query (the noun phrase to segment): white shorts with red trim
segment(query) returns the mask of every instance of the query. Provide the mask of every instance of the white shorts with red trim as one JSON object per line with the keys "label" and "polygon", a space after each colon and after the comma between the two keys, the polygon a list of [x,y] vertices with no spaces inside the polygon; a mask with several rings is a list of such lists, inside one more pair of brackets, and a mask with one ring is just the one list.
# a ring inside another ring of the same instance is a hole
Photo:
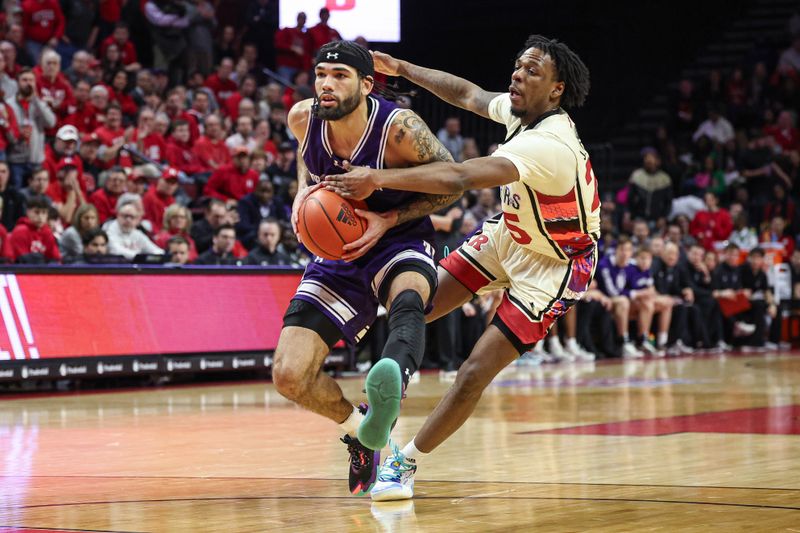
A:
{"label": "white shorts with red trim", "polygon": [[535,252],[516,244],[502,220],[489,219],[485,222],[480,232],[440,262],[440,266],[476,295],[500,289],[506,290],[496,314],[523,345],[534,344],[543,338],[556,319],[565,314],[570,307],[580,299],[588,288],[595,270],[596,252],[566,261],[562,261]]}

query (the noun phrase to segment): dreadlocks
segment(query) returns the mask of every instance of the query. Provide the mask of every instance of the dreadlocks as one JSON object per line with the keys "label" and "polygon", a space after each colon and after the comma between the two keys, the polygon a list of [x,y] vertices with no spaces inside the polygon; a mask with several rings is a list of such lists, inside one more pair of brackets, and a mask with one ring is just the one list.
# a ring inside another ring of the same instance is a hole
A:
{"label": "dreadlocks", "polygon": [[565,87],[560,101],[562,107],[567,109],[582,106],[588,94],[590,86],[590,77],[589,70],[577,54],[572,51],[567,45],[562,42],[539,35],[530,35],[526,41],[523,48],[516,57],[520,57],[528,49],[535,48],[550,56],[555,66],[557,81],[564,81]]}

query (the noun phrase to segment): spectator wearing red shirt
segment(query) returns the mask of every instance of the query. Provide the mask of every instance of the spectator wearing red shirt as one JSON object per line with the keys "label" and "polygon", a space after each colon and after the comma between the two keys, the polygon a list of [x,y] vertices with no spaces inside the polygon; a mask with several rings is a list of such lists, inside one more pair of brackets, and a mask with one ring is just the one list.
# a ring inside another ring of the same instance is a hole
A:
{"label": "spectator wearing red shirt", "polygon": [[310,70],[312,61],[311,46],[308,36],[304,31],[306,20],[306,13],[300,12],[297,16],[297,23],[295,27],[279,29],[275,35],[275,41],[277,73],[288,81],[294,77],[295,73],[301,70]]}
{"label": "spectator wearing red shirt", "polygon": [[165,111],[170,121],[183,120],[189,123],[190,127],[190,138],[192,142],[196,141],[200,135],[199,128],[195,118],[185,110],[185,93],[178,89],[174,89],[169,92],[165,106]]}
{"label": "spectator wearing red shirt", "polygon": [[210,75],[205,81],[204,86],[212,90],[218,103],[221,105],[238,90],[237,84],[231,78],[234,68],[234,61],[227,57],[222,59],[218,67],[216,73]]}
{"label": "spectator wearing red shirt", "polygon": [[138,195],[141,199],[148,190],[148,177],[144,171],[146,167],[140,168],[136,167],[128,175],[128,179],[126,187],[126,193]]}
{"label": "spectator wearing red shirt", "polygon": [[58,53],[48,49],[42,55],[39,66],[32,69],[36,77],[38,95],[51,107],[59,118],[64,118],[70,106],[74,106],[74,98],[72,86],[67,78],[61,71],[61,59]]}
{"label": "spectator wearing red shirt", "polygon": [[122,13],[122,8],[127,0],[99,0],[99,41],[104,41],[112,32],[121,19]]}
{"label": "spectator wearing red shirt", "polygon": [[[74,104],[68,111],[69,112],[62,122],[64,125],[72,125],[76,127],[80,133],[85,134],[93,132],[100,124],[98,121],[98,111],[91,102],[91,87],[86,80],[81,80],[76,83],[74,94],[75,99]],[[105,120],[104,113],[102,115],[103,122]],[[99,96],[94,99],[100,99]]]}
{"label": "spectator wearing red shirt", "polygon": [[213,173],[206,186],[205,193],[212,198],[215,198],[235,206],[238,201],[247,194],[253,192],[258,181],[258,174],[250,168],[250,151],[243,145],[233,150],[233,164],[220,167]]}
{"label": "spectator wearing red shirt", "polygon": [[733,223],[729,213],[726,209],[719,207],[719,200],[716,194],[710,191],[705,193],[705,199],[706,209],[702,211],[697,212],[690,225],[689,233],[696,238],[699,244],[707,250],[712,250],[714,242],[727,240],[733,230]]}
{"label": "spectator wearing red shirt", "polygon": [[89,198],[89,202],[93,204],[97,209],[101,225],[107,220],[116,218],[116,205],[119,198],[126,190],[126,185],[127,179],[125,171],[122,167],[113,167],[108,173],[103,188],[95,191]]}
{"label": "spectator wearing red shirt", "polygon": [[776,217],[781,217],[787,222],[788,229],[791,233],[795,233],[794,228],[798,226],[798,221],[796,217],[796,206],[794,201],[787,194],[786,184],[776,182],[773,186],[773,196],[764,208],[764,215],[763,220],[770,220]]}
{"label": "spectator wearing red shirt", "polygon": [[198,254],[195,243],[190,235],[191,221],[191,214],[188,208],[176,203],[172,203],[164,212],[163,222],[163,226],[160,232],[155,236],[154,241],[159,247],[166,249],[169,242],[172,238],[177,236],[182,238],[188,242],[189,248],[189,262],[197,258]]}
{"label": "spectator wearing red shirt", "polygon": [[[71,125],[66,125],[59,128],[54,142],[52,146],[48,144],[45,147],[45,159],[42,165],[48,170],[50,177],[55,178],[58,165],[64,160],[68,158],[72,159],[74,164],[78,171],[78,182],[82,193],[86,195],[88,188],[83,175],[83,163],[77,155],[77,147],[79,138],[79,134],[76,128]],[[63,200],[64,195],[57,181],[53,179],[50,186],[48,190],[48,196],[55,199],[57,198]]]}
{"label": "spectator wearing red shirt", "polygon": [[14,260],[20,263],[60,262],[61,258],[56,239],[48,223],[49,204],[44,197],[34,197],[28,201],[26,216],[21,218],[9,237],[11,249],[11,254]]}
{"label": "spectator wearing red shirt", "polygon": [[58,0],[23,0],[21,4],[22,14],[22,20],[26,42],[26,48],[36,62],[44,46],[56,48],[64,33],[65,27],[65,18]]}
{"label": "spectator wearing red shirt", "polygon": [[172,133],[167,144],[166,153],[166,159],[169,165],[190,176],[207,171],[193,150],[193,146],[190,140],[189,123],[180,119],[172,123]]}
{"label": "spectator wearing red shirt", "polygon": [[129,156],[121,154],[121,150],[126,141],[126,132],[122,127],[122,111],[118,104],[112,103],[108,105],[106,116],[106,124],[96,129],[94,133],[97,135],[101,142],[101,147],[99,158],[105,162],[106,168],[109,168],[115,164],[120,164],[124,166],[130,166],[131,162]]}
{"label": "spectator wearing red shirt", "polygon": [[135,48],[133,44],[130,40],[130,31],[128,25],[124,22],[116,22],[113,34],[101,42],[100,51],[100,56],[104,58],[107,47],[112,44],[116,44],[118,48],[121,62],[124,66],[126,71],[137,71],[141,69],[141,65],[139,64]]}
{"label": "spectator wearing red shirt", "polygon": [[324,45],[330,42],[341,40],[341,36],[338,31],[332,28],[327,24],[330,17],[330,11],[324,7],[319,11],[320,22],[316,25],[310,28],[307,32],[312,46],[311,50],[312,55],[316,55],[317,51]]}
{"label": "spectator wearing red shirt", "polygon": [[128,92],[128,75],[124,70],[118,69],[113,75],[111,79],[111,86],[109,92],[110,99],[119,105],[124,115],[129,119],[135,117],[138,112],[138,107],[133,99]]}
{"label": "spectator wearing red shirt", "polygon": [[270,122],[266,119],[262,119],[257,122],[254,132],[254,137],[256,140],[257,149],[263,150],[266,155],[267,162],[267,166],[269,166],[277,159],[278,153],[278,148],[272,139]]}
{"label": "spectator wearing red shirt", "polygon": [[786,235],[786,222],[781,216],[776,216],[770,220],[770,224],[768,229],[762,233],[760,240],[762,247],[766,247],[764,243],[770,243],[779,248],[781,248],[781,252],[784,259],[790,257],[794,251],[795,247],[794,239],[790,235]]}
{"label": "spectator wearing red shirt", "polygon": [[9,145],[17,142],[20,137],[20,133],[15,114],[12,108],[0,97],[0,161],[6,161],[6,150]]}
{"label": "spectator wearing red shirt", "polygon": [[225,143],[225,134],[222,128],[222,122],[219,116],[215,114],[210,114],[205,121],[205,135],[199,138],[193,147],[193,151],[206,171],[214,170],[231,162],[230,152]]}
{"label": "spectator wearing red shirt", "polygon": [[[2,54],[5,61],[4,72],[12,79],[16,79],[18,75],[23,69],[22,65],[17,63],[17,48],[11,41],[2,41],[0,44],[0,52]],[[6,95],[7,98],[14,95]]]}
{"label": "spectator wearing red shirt", "polygon": [[87,201],[80,187],[79,176],[79,159],[76,157],[65,157],[57,164],[54,178],[48,187],[47,194],[53,201],[53,207],[55,207],[63,223],[68,225],[71,221],[76,209]]}
{"label": "spectator wearing red shirt", "polygon": [[150,220],[153,234],[161,231],[164,217],[166,209],[175,202],[174,196],[177,191],[179,186],[178,169],[166,167],[155,186],[151,186],[143,196],[144,214],[144,220]]}
{"label": "spectator wearing red shirt", "polygon": [[82,135],[81,143],[79,149],[79,154],[84,166],[84,179],[87,183],[87,188],[94,190],[97,179],[103,169],[99,166],[102,162],[98,158],[99,148],[101,144],[99,138],[93,133]]}
{"label": "spectator wearing red shirt", "polygon": [[256,100],[257,83],[255,76],[248,74],[242,80],[238,91],[229,97],[224,103],[225,112],[232,121],[236,121],[239,115],[239,104],[244,99]]}
{"label": "spectator wearing red shirt", "polygon": [[155,113],[149,108],[145,107],[139,113],[136,129],[132,133],[131,141],[136,144],[137,150],[147,157],[158,162],[164,161],[166,157],[166,142],[162,135],[155,130]]}
{"label": "spectator wearing red shirt", "polygon": [[794,125],[794,120],[791,111],[785,110],[778,115],[777,124],[763,128],[765,134],[774,138],[776,143],[780,146],[784,152],[800,149],[800,132]]}

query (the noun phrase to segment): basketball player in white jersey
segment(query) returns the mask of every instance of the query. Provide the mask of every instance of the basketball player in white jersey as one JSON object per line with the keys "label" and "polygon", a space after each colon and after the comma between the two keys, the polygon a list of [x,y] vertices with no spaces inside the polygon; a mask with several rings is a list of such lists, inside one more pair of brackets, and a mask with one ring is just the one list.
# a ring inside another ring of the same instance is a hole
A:
{"label": "basketball player in white jersey", "polygon": [[389,75],[402,76],[430,91],[447,102],[507,126],[507,139],[493,155],[470,160],[462,164],[440,162],[404,169],[378,170],[354,166],[347,174],[326,177],[327,187],[346,197],[361,199],[380,188],[447,194],[500,185],[503,213],[485,222],[481,231],[439,264],[439,287],[428,322],[443,316],[478,294],[501,288],[506,291],[494,319],[460,369],[455,382],[412,441],[402,449],[395,447],[381,468],[377,482],[371,493],[373,501],[404,499],[413,497],[413,479],[419,462],[458,429],[472,413],[482,393],[498,372],[544,337],[554,321],[564,314],[586,292],[595,270],[600,208],[597,184],[588,155],[579,138],[574,124],[564,109],[581,106],[589,90],[589,71],[579,57],[561,42],[533,34],[518,54],[508,93],[492,93],[454,75],[425,68],[375,52],[375,68]]}

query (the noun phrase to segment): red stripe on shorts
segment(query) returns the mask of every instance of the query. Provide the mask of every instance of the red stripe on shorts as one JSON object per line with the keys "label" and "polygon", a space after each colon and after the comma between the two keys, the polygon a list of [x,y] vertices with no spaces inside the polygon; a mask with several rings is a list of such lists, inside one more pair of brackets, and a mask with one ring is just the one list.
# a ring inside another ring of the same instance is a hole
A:
{"label": "red stripe on shorts", "polygon": [[476,293],[491,281],[473,265],[456,251],[450,254],[438,264],[443,268],[470,291]]}
{"label": "red stripe on shorts", "polygon": [[544,314],[541,321],[535,322],[510,301],[507,293],[504,293],[503,300],[497,310],[497,315],[515,336],[520,340],[522,344],[533,344],[544,338],[556,318],[550,311]]}

